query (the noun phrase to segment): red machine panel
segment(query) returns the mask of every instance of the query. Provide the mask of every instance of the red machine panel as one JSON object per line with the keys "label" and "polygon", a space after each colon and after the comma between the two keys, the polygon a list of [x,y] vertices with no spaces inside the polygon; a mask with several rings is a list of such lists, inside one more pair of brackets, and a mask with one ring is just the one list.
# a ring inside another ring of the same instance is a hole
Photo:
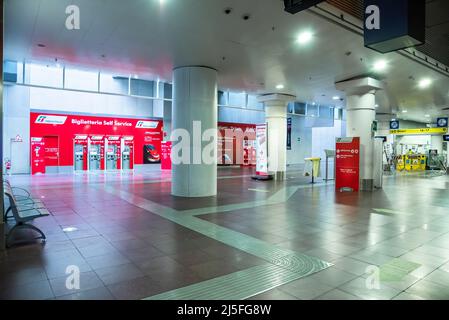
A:
{"label": "red machine panel", "polygon": [[122,166],[123,170],[133,170],[134,168],[134,151],[135,147],[134,142],[134,137],[128,136],[126,136],[122,138],[123,143],[122,148]]}
{"label": "red machine panel", "polygon": [[31,172],[33,175],[38,174],[45,174],[46,172],[45,149],[45,141],[43,137],[31,137],[31,161],[32,165],[31,168]]}
{"label": "red machine panel", "polygon": [[161,157],[161,169],[164,170],[171,170],[172,168],[171,156],[172,142],[168,141],[164,141],[166,142],[162,142],[161,147],[162,152]]}
{"label": "red machine panel", "polygon": [[88,135],[75,135],[74,140],[74,170],[77,171],[86,171],[88,168],[88,163],[87,165],[88,157],[87,158],[88,150]]}
{"label": "red machine panel", "polygon": [[89,137],[88,155],[89,167],[88,165],[89,170],[93,171],[98,170],[105,170],[105,161],[104,163],[105,155],[104,157],[105,151],[105,136],[101,135],[93,135]]}
{"label": "red machine panel", "polygon": [[338,138],[336,145],[336,191],[352,191],[356,192],[359,191],[360,177],[360,138],[357,137],[353,138]]}

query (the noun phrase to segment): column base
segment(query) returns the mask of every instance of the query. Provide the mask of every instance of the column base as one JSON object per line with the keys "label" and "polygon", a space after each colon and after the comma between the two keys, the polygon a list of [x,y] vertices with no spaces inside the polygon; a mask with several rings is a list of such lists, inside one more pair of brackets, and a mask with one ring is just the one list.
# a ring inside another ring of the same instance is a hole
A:
{"label": "column base", "polygon": [[5,224],[1,223],[0,224],[0,252],[4,251],[6,247],[5,244],[5,236],[6,238],[5,229]]}
{"label": "column base", "polygon": [[272,173],[273,179],[276,181],[285,181],[286,179],[286,172],[274,172],[276,173]]}
{"label": "column base", "polygon": [[360,190],[363,191],[374,191],[374,179],[364,179],[360,181]]}

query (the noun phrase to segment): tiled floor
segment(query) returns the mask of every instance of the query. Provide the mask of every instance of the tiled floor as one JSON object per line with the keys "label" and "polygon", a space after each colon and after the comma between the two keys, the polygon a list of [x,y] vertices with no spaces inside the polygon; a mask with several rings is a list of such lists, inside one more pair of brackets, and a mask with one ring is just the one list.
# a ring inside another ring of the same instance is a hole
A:
{"label": "tiled floor", "polygon": [[[399,176],[386,178],[384,191],[356,194],[336,193],[332,184],[311,186],[299,171],[290,171],[287,183],[252,181],[250,169],[219,169],[219,197],[204,199],[181,199],[170,196],[170,177],[168,173],[79,175],[69,176],[10,177],[13,185],[25,187],[44,202],[53,216],[35,221],[36,225],[44,230],[48,238],[46,245],[34,244],[13,248],[0,255],[0,299],[139,299],[151,297],[213,279],[219,279],[270,263],[293,271],[304,266],[292,264],[291,253],[315,257],[314,263],[325,263],[306,277],[272,286],[270,291],[255,292],[251,299],[342,299],[346,300],[369,299],[449,299],[449,216],[448,177]],[[66,287],[68,265],[80,268],[80,290],[71,290]],[[286,263],[273,259],[279,252],[290,257]],[[64,232],[66,227],[75,227],[76,231]],[[256,281],[265,288],[264,277]],[[226,289],[226,283],[220,289]]]}

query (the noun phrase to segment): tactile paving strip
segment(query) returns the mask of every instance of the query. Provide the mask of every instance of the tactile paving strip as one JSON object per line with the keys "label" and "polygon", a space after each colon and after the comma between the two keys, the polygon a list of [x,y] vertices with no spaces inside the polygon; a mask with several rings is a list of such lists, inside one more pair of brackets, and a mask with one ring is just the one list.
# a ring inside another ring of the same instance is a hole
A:
{"label": "tactile paving strip", "polygon": [[150,297],[144,300],[243,300],[265,292],[303,277],[302,275],[271,264],[267,264],[254,267],[199,283]]}
{"label": "tactile paving strip", "polygon": [[[266,242],[195,217],[191,215],[186,215],[181,211],[166,207],[130,193],[106,186],[106,191],[116,195],[138,207],[149,211],[175,223],[225,244],[265,260],[272,264],[255,267],[203,282],[168,292],[151,298],[164,299],[189,299],[193,300],[210,299],[215,296],[217,300],[235,299],[245,299],[279,286],[323,270],[333,265],[317,258],[305,255],[286,249],[281,248]],[[286,195],[281,193],[275,195],[285,199]],[[287,196],[293,194],[290,188],[287,192]]]}

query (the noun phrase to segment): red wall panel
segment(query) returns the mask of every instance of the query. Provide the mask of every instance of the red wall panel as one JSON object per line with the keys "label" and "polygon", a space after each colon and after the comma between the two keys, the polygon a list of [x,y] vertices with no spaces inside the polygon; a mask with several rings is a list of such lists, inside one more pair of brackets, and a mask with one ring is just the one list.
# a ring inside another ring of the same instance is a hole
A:
{"label": "red wall panel", "polygon": [[160,155],[162,136],[162,128],[163,124],[161,120],[137,119],[133,119],[113,117],[96,117],[80,115],[67,115],[44,113],[32,113],[30,119],[30,133],[31,137],[48,137],[50,136],[59,138],[59,166],[73,166],[74,156],[74,139],[76,135],[84,134],[91,135],[113,135],[134,136],[135,140],[135,145],[134,150],[135,154],[134,158],[135,164],[143,164],[143,153],[144,145],[151,144],[158,150]]}

